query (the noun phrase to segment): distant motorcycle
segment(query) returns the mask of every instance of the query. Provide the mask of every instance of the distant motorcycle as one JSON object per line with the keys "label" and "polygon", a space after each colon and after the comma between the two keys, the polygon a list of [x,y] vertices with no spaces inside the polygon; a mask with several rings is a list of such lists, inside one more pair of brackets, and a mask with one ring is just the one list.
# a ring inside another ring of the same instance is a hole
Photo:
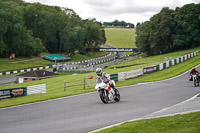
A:
{"label": "distant motorcycle", "polygon": [[[117,102],[120,101],[120,94],[118,90],[117,89],[113,89],[108,82],[106,85],[106,82],[105,84],[101,78],[97,78],[96,81],[96,85],[95,87],[99,93],[100,99],[101,99],[103,103],[107,104],[109,100],[110,101],[114,101],[113,100]],[[112,81],[115,86],[115,83],[113,79]]]}
{"label": "distant motorcycle", "polygon": [[193,83],[195,87],[198,86],[199,86],[199,81],[200,83],[199,78],[197,74],[192,74],[192,77]]}

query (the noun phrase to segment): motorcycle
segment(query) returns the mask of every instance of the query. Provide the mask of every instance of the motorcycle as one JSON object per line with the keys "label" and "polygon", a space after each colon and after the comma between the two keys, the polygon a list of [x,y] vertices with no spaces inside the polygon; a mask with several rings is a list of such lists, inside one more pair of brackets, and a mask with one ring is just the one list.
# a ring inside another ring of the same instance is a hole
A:
{"label": "motorcycle", "polygon": [[[96,83],[95,90],[96,88],[99,93],[100,99],[101,99],[103,103],[107,104],[109,101],[113,101],[113,100],[117,102],[120,101],[120,94],[118,90],[117,89],[113,89],[110,84],[110,83],[105,83],[100,77],[96,79]],[[110,82],[112,82],[114,85],[115,87],[115,83],[114,80],[110,80]]]}
{"label": "motorcycle", "polygon": [[198,86],[199,86],[199,81],[200,83],[199,78],[197,74],[192,74],[192,79],[195,87]]}

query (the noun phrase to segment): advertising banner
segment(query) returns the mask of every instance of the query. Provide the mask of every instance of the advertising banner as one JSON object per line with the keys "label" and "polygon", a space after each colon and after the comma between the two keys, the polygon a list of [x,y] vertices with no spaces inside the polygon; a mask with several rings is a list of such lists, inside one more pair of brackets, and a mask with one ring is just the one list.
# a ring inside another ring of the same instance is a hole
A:
{"label": "advertising banner", "polygon": [[0,100],[3,99],[11,98],[11,91],[9,90],[0,90]]}
{"label": "advertising banner", "polygon": [[22,87],[20,88],[14,88],[2,90],[0,90],[0,100],[3,99],[5,99],[17,97],[27,95],[26,91],[27,93],[26,87]]}
{"label": "advertising banner", "polygon": [[42,85],[28,86],[27,89],[27,95],[38,94],[42,93],[46,93],[46,84],[40,84]]}
{"label": "advertising banner", "polygon": [[119,73],[118,74],[118,81],[124,81],[125,79],[125,73],[127,72],[121,72]]}
{"label": "advertising banner", "polygon": [[139,70],[134,70],[126,72],[125,79],[133,78],[139,76],[143,75],[143,69],[137,69]]}
{"label": "advertising banner", "polygon": [[154,66],[150,67],[148,67],[144,68],[144,72],[145,74],[149,74],[155,71]]}
{"label": "advertising banner", "polygon": [[87,48],[86,51],[89,52],[138,52],[140,51],[136,48]]}

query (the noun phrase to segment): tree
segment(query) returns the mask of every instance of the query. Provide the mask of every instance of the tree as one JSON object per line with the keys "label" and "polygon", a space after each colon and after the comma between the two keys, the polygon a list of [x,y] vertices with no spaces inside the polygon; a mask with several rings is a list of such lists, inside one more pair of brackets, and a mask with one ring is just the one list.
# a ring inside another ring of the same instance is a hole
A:
{"label": "tree", "polygon": [[85,41],[85,46],[88,48],[98,47],[100,45],[105,41],[103,38],[102,32],[100,27],[97,23],[93,22],[96,20],[86,20],[85,23],[86,34]]}
{"label": "tree", "polygon": [[58,7],[48,6],[37,3],[32,4],[23,2],[22,0],[0,0],[0,55],[8,56],[12,53],[14,53],[18,56],[29,56],[36,55],[44,51],[55,53],[59,53],[74,54],[75,52],[79,52],[84,53],[86,47],[96,47],[102,43],[106,40],[105,36],[105,32],[103,28],[101,23],[95,21],[95,19],[91,20],[82,20],[72,9]]}
{"label": "tree", "polygon": [[74,28],[73,29],[70,33],[69,36],[69,42],[68,42],[66,46],[65,44],[65,49],[67,53],[70,53],[70,55],[75,54],[75,50],[76,51],[82,52],[84,49],[84,44],[85,34],[85,30],[79,26],[78,26]]}
{"label": "tree", "polygon": [[125,21],[121,21],[121,22],[117,20],[116,20],[112,22],[104,22],[103,25],[107,27],[115,26],[116,27],[124,27],[135,28],[135,25],[131,23],[126,23]]}
{"label": "tree", "polygon": [[1,32],[0,39],[1,50],[0,54],[2,54],[4,56],[8,56],[12,53],[14,53],[18,56],[28,56],[35,55],[36,53],[36,48],[34,44],[35,39],[36,38],[32,37],[32,32],[28,30],[27,29],[24,25],[23,17],[24,11],[24,6],[22,3],[22,1],[15,1],[9,0],[11,1],[0,1],[2,6],[0,15],[1,17],[0,26],[2,31]]}
{"label": "tree", "polygon": [[147,53],[149,55],[154,55],[171,51],[173,49],[173,45],[171,37],[173,33],[173,30],[175,26],[175,23],[173,19],[173,10],[171,10],[168,8],[163,8],[159,13],[150,18],[150,21],[146,22],[142,24],[138,23],[136,29],[136,33],[137,35],[136,40],[136,44],[142,51]]}
{"label": "tree", "polygon": [[151,54],[150,44],[149,46],[150,31],[151,29],[150,30],[151,22],[149,21],[147,21],[141,24],[137,25],[136,30],[137,37],[136,38],[136,45],[138,49],[142,52],[148,53],[146,54],[149,55]]}
{"label": "tree", "polygon": [[175,26],[175,23],[172,16],[173,10],[171,10],[168,8],[163,8],[159,13],[155,15],[150,19],[151,21],[151,26],[150,37],[149,42],[150,48],[152,51],[151,55],[152,54],[157,54],[169,52],[171,49],[172,51],[173,46],[172,42],[171,37],[173,33],[173,30]]}
{"label": "tree", "polygon": [[176,23],[175,32],[173,35],[173,43],[176,49],[179,48],[187,48],[192,47],[199,46],[200,40],[200,23],[199,19],[200,9],[200,4],[189,4],[179,8],[177,8],[174,14],[174,19]]}

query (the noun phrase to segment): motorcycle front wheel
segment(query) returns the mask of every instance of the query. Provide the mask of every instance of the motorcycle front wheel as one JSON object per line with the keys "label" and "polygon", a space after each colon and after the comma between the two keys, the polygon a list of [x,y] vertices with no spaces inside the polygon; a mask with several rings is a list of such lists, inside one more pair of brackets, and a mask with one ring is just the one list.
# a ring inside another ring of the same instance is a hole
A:
{"label": "motorcycle front wheel", "polygon": [[99,92],[100,98],[101,99],[103,103],[107,104],[108,102],[108,98],[105,92],[103,91],[105,90],[102,90]]}
{"label": "motorcycle front wheel", "polygon": [[115,96],[114,100],[118,102],[119,100],[120,102],[120,94],[118,90],[117,89],[113,90],[115,91]]}
{"label": "motorcycle front wheel", "polygon": [[194,77],[194,82],[193,80],[194,83],[195,88],[197,85],[197,81]]}

